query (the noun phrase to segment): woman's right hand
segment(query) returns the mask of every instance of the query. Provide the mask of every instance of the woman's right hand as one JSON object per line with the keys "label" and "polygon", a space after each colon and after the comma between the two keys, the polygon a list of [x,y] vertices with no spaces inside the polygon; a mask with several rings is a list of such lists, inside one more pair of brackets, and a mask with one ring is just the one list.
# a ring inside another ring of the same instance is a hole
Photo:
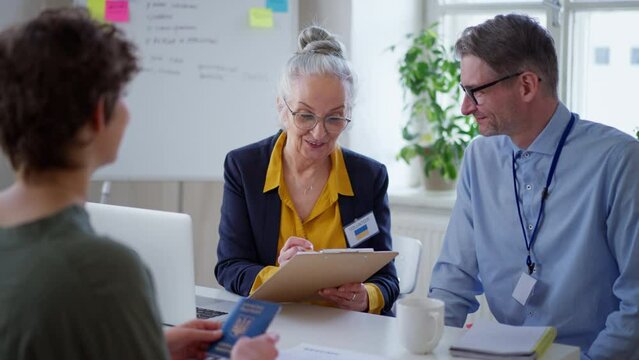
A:
{"label": "woman's right hand", "polygon": [[298,237],[289,237],[282,248],[279,255],[278,260],[279,265],[282,266],[286,263],[299,252],[309,251],[313,251],[313,244],[309,241],[305,239]]}

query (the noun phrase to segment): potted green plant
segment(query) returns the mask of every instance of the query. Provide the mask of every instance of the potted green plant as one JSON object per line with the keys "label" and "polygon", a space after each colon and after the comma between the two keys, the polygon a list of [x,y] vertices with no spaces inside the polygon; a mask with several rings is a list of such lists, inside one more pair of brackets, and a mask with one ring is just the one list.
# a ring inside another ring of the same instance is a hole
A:
{"label": "potted green plant", "polygon": [[410,116],[402,129],[402,137],[408,143],[402,147],[397,156],[408,163],[415,158],[419,158],[424,177],[429,180],[440,178],[452,188],[458,175],[458,170],[464,150],[471,139],[478,134],[477,125],[467,116],[461,115],[460,110],[461,91],[459,86],[460,76],[460,62],[454,57],[452,49],[447,49],[442,43],[436,30],[438,24],[434,24],[418,33],[407,35],[411,42],[399,64],[400,82],[404,90],[404,94],[407,104],[405,109],[409,111]]}

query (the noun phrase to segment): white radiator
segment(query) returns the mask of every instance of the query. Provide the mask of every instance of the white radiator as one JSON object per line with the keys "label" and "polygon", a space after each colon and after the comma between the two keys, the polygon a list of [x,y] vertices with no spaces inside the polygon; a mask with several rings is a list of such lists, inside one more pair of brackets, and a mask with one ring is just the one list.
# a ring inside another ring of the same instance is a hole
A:
{"label": "white radiator", "polygon": [[[422,243],[422,255],[416,289],[410,296],[414,296],[423,297],[427,296],[433,268],[438,258],[442,245],[448,221],[447,217],[435,214],[431,216],[422,214],[410,213],[402,211],[394,211],[392,214],[392,233],[419,239]],[[469,315],[467,321],[471,322],[477,317],[493,319],[484,296],[479,297],[479,298],[480,308],[476,313]]]}

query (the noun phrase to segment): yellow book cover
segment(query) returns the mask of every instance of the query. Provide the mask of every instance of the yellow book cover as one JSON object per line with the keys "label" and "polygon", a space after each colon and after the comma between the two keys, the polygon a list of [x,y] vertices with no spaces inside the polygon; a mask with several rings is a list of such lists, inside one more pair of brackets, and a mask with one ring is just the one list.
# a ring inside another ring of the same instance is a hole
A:
{"label": "yellow book cover", "polygon": [[506,359],[531,360],[540,358],[547,350],[556,338],[556,331],[555,327],[535,326],[515,326],[497,323],[499,322],[479,320],[450,347],[450,355],[478,359]]}
{"label": "yellow book cover", "polygon": [[535,352],[537,357],[541,357],[547,350],[554,341],[556,337],[557,333],[556,328],[552,327],[548,327],[539,340],[535,346]]}

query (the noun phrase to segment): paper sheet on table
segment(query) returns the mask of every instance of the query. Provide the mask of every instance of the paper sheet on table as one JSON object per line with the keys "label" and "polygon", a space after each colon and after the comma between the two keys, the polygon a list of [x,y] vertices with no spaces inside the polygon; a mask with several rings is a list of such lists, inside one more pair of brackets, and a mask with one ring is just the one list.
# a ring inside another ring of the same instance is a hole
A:
{"label": "paper sheet on table", "polygon": [[342,349],[333,348],[303,343],[295,347],[281,352],[277,360],[384,360],[386,358],[368,354],[354,352]]}

